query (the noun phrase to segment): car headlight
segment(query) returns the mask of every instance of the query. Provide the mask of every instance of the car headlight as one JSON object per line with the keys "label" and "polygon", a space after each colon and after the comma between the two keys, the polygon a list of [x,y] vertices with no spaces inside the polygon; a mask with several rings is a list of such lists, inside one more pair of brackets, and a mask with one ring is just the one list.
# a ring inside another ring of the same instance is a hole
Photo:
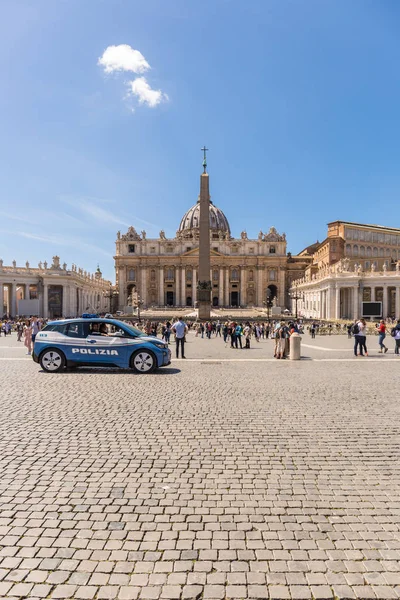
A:
{"label": "car headlight", "polygon": [[166,344],[160,341],[153,341],[152,339],[151,343],[157,346],[158,348],[165,349],[168,347]]}

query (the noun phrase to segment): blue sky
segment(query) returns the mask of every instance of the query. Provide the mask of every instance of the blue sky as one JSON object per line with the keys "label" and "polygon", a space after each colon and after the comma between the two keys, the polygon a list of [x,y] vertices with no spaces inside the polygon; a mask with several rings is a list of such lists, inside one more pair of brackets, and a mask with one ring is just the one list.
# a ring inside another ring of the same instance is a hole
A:
{"label": "blue sky", "polygon": [[[294,253],[326,234],[326,222],[337,219],[400,226],[397,213],[400,188],[399,148],[400,140],[400,4],[395,0],[312,0],[301,2],[294,0],[169,0],[3,0],[0,28],[0,65],[3,83],[0,98],[0,256],[6,264],[47,261],[56,253],[64,260],[94,272],[98,261],[106,277],[114,279],[113,260],[115,233],[133,224],[137,230],[146,229],[148,237],[157,236],[161,228],[172,238],[183,214],[197,199],[202,158],[200,148],[207,145],[212,200],[226,213],[235,237],[245,228],[251,238],[273,225],[288,236],[288,249]],[[107,72],[98,62],[108,47],[122,45],[136,49],[151,68]]]}

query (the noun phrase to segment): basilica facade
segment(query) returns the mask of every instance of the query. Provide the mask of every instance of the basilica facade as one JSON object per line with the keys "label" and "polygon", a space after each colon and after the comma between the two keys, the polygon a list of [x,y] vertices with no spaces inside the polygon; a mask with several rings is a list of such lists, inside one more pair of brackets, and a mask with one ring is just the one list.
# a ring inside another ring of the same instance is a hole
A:
{"label": "basilica facade", "polygon": [[[212,307],[263,307],[268,298],[273,299],[275,304],[283,308],[288,305],[288,291],[291,281],[304,274],[308,259],[293,257],[287,254],[286,236],[271,226],[267,232],[260,231],[256,239],[250,239],[244,230],[237,239],[232,236],[228,220],[223,211],[210,201],[209,211],[210,227],[210,250],[211,260],[210,279],[212,286]],[[145,231],[138,233],[132,225],[125,234],[117,233],[115,262],[119,309],[123,310],[139,299],[143,308],[158,307],[195,307],[197,301],[200,207],[199,201],[182,216],[175,238],[167,238],[164,231],[160,231],[159,238],[148,239]]]}

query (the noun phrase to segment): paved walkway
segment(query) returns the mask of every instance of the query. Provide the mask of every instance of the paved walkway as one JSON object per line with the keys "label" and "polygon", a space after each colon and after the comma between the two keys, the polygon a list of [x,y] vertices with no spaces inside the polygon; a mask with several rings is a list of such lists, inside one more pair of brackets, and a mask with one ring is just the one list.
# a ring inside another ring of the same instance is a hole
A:
{"label": "paved walkway", "polygon": [[[271,342],[265,342],[248,354],[262,361],[240,361],[247,352],[227,349],[219,340],[188,339],[187,359],[149,376],[137,376],[128,372],[85,370],[55,374],[43,374],[12,338],[0,338],[0,553],[0,598],[153,599],[292,599],[400,598],[400,473],[399,372],[392,353],[382,356],[372,352],[372,358],[353,359],[346,337],[312,340],[307,336],[306,344],[329,349],[307,348],[311,361],[271,361]],[[341,358],[327,363],[322,358]]]}

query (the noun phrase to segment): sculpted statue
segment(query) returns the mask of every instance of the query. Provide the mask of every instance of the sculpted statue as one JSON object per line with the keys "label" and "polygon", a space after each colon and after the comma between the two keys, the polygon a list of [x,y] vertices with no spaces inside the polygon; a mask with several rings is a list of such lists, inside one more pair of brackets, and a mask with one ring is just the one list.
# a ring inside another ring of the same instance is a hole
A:
{"label": "sculpted statue", "polygon": [[64,261],[63,266],[63,270],[66,270],[67,269],[67,265]]}
{"label": "sculpted statue", "polygon": [[117,233],[117,240],[120,240],[121,236],[121,232],[119,230]]}
{"label": "sculpted statue", "polygon": [[141,230],[142,239],[145,240],[146,238],[146,232],[144,229],[142,232]]}
{"label": "sculpted statue", "polygon": [[47,261],[44,261],[43,265],[45,270],[47,270],[48,266],[48,265]]}
{"label": "sculpted statue", "polygon": [[248,239],[247,234],[247,232],[246,231],[242,231],[241,234],[241,238],[242,240],[246,240]]}
{"label": "sculpted statue", "polygon": [[164,230],[161,230],[159,234],[160,239],[165,240],[166,238]]}
{"label": "sculpted statue", "polygon": [[375,263],[372,263],[371,266],[371,272],[375,272],[376,268]]}
{"label": "sculpted statue", "polygon": [[224,239],[224,235],[222,231],[220,229],[219,234],[219,240],[223,241],[222,240]]}
{"label": "sculpted statue", "polygon": [[38,264],[38,268],[41,270],[43,267],[41,260]]}
{"label": "sculpted statue", "polygon": [[29,261],[26,261],[25,265],[27,270],[28,269],[29,269],[30,264]]}
{"label": "sculpted statue", "polygon": [[3,259],[0,259],[0,268],[4,267],[3,266]]}
{"label": "sculpted statue", "polygon": [[399,273],[400,269],[400,261],[398,261],[396,262],[396,266],[395,268],[397,273]]}
{"label": "sculpted statue", "polygon": [[12,263],[13,268],[15,269],[17,264],[15,260],[13,260]]}
{"label": "sculpted statue", "polygon": [[387,265],[385,262],[383,265],[383,271],[386,275],[386,273],[388,269]]}
{"label": "sculpted statue", "polygon": [[263,233],[260,229],[260,231],[258,235],[258,240],[261,241],[262,241],[263,237]]}
{"label": "sculpted statue", "polygon": [[348,258],[344,258],[342,261],[343,269],[344,272],[349,272],[350,264],[350,260]]}
{"label": "sculpted statue", "polygon": [[358,275],[359,274],[363,273],[362,272],[362,266],[360,263],[357,268]]}

